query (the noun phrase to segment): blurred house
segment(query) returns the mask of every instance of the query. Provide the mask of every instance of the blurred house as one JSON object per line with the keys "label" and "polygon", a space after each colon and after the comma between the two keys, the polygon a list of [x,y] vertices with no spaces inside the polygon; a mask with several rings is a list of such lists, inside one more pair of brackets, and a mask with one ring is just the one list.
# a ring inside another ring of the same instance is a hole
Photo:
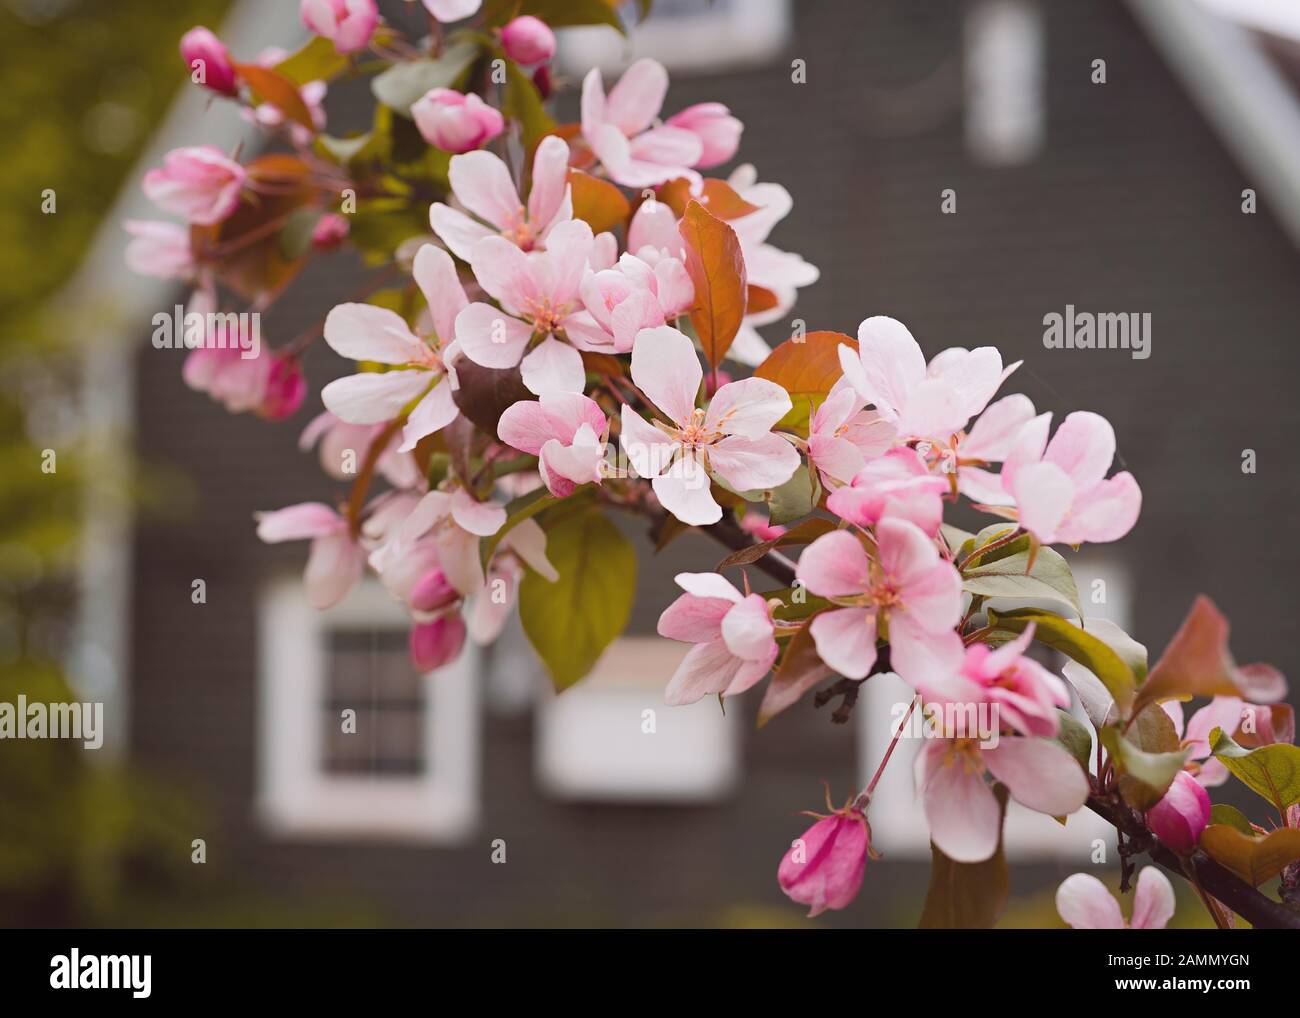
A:
{"label": "blurred house", "polygon": [[[1271,134],[1297,117],[1279,50],[1181,0],[799,3],[775,0],[656,3],[656,20],[680,19],[686,35],[642,29],[633,45],[670,66],[669,111],[706,99],[724,101],[747,123],[741,156],[792,191],[796,210],[772,238],[822,267],[793,313],[813,328],[854,332],[862,317],[886,313],[906,322],[927,352],[991,343],[1024,364],[1009,384],[1058,416],[1082,407],[1107,415],[1145,495],[1143,518],[1129,538],[1080,557],[1080,588],[1095,614],[1110,615],[1158,651],[1199,591],[1209,592],[1234,622],[1233,646],[1243,660],[1270,660],[1295,674],[1292,630],[1300,552],[1289,528],[1299,493],[1291,445],[1300,417],[1290,386],[1298,371],[1300,156]],[[703,538],[686,537],[657,557],[631,523],[644,553],[633,625],[587,684],[555,699],[518,634],[429,678],[410,674],[401,613],[376,590],[362,590],[330,614],[314,616],[298,593],[305,545],[262,546],[254,537],[253,511],[333,496],[336,488],[295,442],[310,413],[285,426],[232,417],[180,383],[180,355],[148,346],[148,318],[184,295],[136,290],[129,353],[96,354],[88,394],[116,429],[128,424],[137,456],[174,483],[166,507],[129,519],[96,496],[84,657],[123,720],[118,744],[135,759],[200,788],[215,808],[207,855],[280,893],[348,892],[375,902],[393,921],[424,925],[796,922],[774,879],[777,859],[805,824],[796,811],[821,808],[823,778],[841,801],[871,772],[887,739],[889,705],[902,694],[873,679],[848,726],[805,702],[755,733],[755,693],[727,707],[664,708],[660,693],[679,651],[652,636],[677,570],[707,568],[725,553]],[[887,857],[872,867],[859,902],[825,923],[884,926],[915,921],[929,868],[925,839],[909,827],[910,773],[902,750],[871,820]],[[1080,817],[1062,831],[1047,817],[1016,820],[1017,891],[1034,890],[1088,864],[1096,828]],[[1150,357],[1123,350],[1045,349],[1044,317],[1067,310],[1151,315]],[[353,289],[356,265],[338,256],[310,267],[266,322],[279,342],[299,333]],[[570,41],[564,68],[627,58],[613,38]],[[327,104],[334,133],[360,126],[365,97],[338,87]],[[289,44],[293,23],[244,18],[245,53],[272,41]],[[211,137],[194,104],[172,123],[167,146]],[[307,360],[315,392],[344,365],[321,342]],[[357,734],[341,734],[340,711],[357,711]],[[193,580],[206,581],[206,604],[191,602]],[[1258,470],[1243,473],[1243,450],[1255,450]],[[1257,212],[1243,213],[1246,189],[1256,191]],[[792,61],[803,61],[806,83],[792,81]]]}

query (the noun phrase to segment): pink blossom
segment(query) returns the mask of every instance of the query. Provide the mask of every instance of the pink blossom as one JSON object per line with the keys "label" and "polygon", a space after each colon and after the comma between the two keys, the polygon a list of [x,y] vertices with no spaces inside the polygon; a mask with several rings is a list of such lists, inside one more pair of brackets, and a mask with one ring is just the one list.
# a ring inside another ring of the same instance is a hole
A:
{"label": "pink blossom", "polygon": [[908,520],[932,537],[938,532],[943,516],[942,496],[949,489],[946,480],[929,472],[918,454],[911,448],[900,446],[870,460],[853,478],[851,484],[832,491],[827,500],[827,508],[842,518],[861,527],[873,526],[886,516]]}
{"label": "pink blossom", "polygon": [[178,279],[187,280],[193,278],[196,266],[191,250],[189,229],[167,221],[150,221],[128,220],[122,226],[132,237],[125,250],[125,259],[129,268],[136,273],[163,279]]}
{"label": "pink blossom", "polygon": [[149,170],[143,178],[143,190],[148,198],[167,211],[184,217],[188,222],[198,225],[213,225],[229,217],[237,208],[246,177],[245,168],[213,146],[205,145],[171,150],[164,158],[164,167]]}
{"label": "pink blossom", "polygon": [[331,250],[339,246],[347,237],[350,231],[350,225],[346,217],[339,213],[324,213],[317,221],[312,231],[311,242],[314,247],[319,250]]}
{"label": "pink blossom", "polygon": [[770,670],[778,652],[770,604],[759,594],[742,595],[728,580],[716,573],[680,573],[674,578],[684,591],[660,616],[657,633],[667,638],[695,644],[682,661],[665,689],[665,702],[670,705],[690,704],[710,694],[736,695],[755,685]]}
{"label": "pink blossom", "polygon": [[842,377],[811,416],[808,444],[808,457],[817,469],[824,487],[832,490],[849,482],[864,469],[868,461],[884,454],[893,443],[894,428],[873,411],[864,410],[866,401]]}
{"label": "pink blossom", "polygon": [[501,113],[486,103],[476,94],[464,94],[448,88],[436,88],[429,91],[412,105],[411,112],[420,133],[428,143],[451,153],[465,153],[477,149],[503,132],[505,124]]}
{"label": "pink blossom", "polygon": [[581,289],[584,304],[597,323],[613,337],[614,350],[620,353],[629,352],[640,329],[662,326],[688,311],[694,303],[694,287],[682,261],[671,257],[659,258],[651,265],[634,255],[625,253],[620,258],[617,267],[592,273],[584,279]]}
{"label": "pink blossom", "polygon": [[539,457],[539,472],[548,490],[557,497],[568,497],[579,484],[599,483],[609,425],[603,412],[595,402],[582,393],[543,393],[538,401],[519,401],[505,410],[498,422],[498,436],[501,441],[523,452]]}
{"label": "pink blossom", "polygon": [[945,738],[928,740],[916,760],[916,786],[922,797],[932,842],[953,861],[974,863],[991,857],[996,849],[1001,828],[1001,808],[986,778],[986,773],[1006,786],[1011,797],[1026,807],[1051,816],[1067,816],[1082,807],[1088,796],[1088,781],[1077,761],[1060,743],[1045,738],[1002,735],[993,746],[982,746],[975,738]]}
{"label": "pink blossom", "polygon": [[782,859],[778,869],[778,881],[784,893],[793,900],[810,907],[809,917],[813,917],[828,909],[842,909],[849,905],[859,892],[863,879],[867,858],[870,853],[870,831],[865,814],[853,805],[818,820],[793,844]]}
{"label": "pink blossom", "polygon": [[481,539],[497,533],[506,522],[505,508],[493,502],[480,502],[461,487],[453,491],[432,491],[420,498],[402,520],[389,528],[382,543],[370,556],[370,563],[393,593],[404,600],[409,599],[411,592],[433,566],[439,567],[453,587],[464,596],[478,594],[484,586],[484,574],[479,552]]}
{"label": "pink blossom", "polygon": [[476,242],[488,236],[502,236],[526,252],[544,246],[548,233],[557,224],[572,219],[571,191],[568,181],[569,148],[562,139],[551,134],[538,144],[532,167],[532,184],[526,207],[520,198],[505,163],[493,153],[482,151],[456,155],[450,160],[449,178],[456,203],[469,213],[435,202],[430,208],[430,225],[452,252],[464,261],[470,261]]}
{"label": "pink blossom", "polygon": [[420,672],[426,674],[437,670],[459,657],[464,645],[466,634],[466,625],[459,613],[452,611],[444,614],[429,622],[417,623],[412,626],[409,635],[409,653],[413,666]]}
{"label": "pink blossom", "polygon": [[632,188],[652,187],[678,177],[685,177],[698,187],[701,177],[690,168],[700,163],[705,151],[700,135],[683,127],[667,125],[653,126],[660,112],[668,86],[667,72],[661,64],[649,58],[642,58],[633,63],[606,96],[599,68],[594,68],[584,77],[581,100],[581,122],[583,137],[615,183]]}
{"label": "pink blossom", "polygon": [[[535,394],[556,391],[581,392],[586,378],[579,350],[607,347],[610,339],[582,307],[579,290],[593,253],[594,241],[590,227],[583,220],[569,220],[556,225],[548,234],[546,251],[526,253],[502,236],[489,236],[475,243],[469,262],[482,289],[501,304],[501,310],[482,302],[468,305],[456,318],[456,337],[467,358],[485,367],[508,368],[520,365],[524,384]],[[544,338],[536,345],[531,345],[536,335]]]}
{"label": "pink blossom", "polygon": [[1077,873],[1067,878],[1059,887],[1056,896],[1057,911],[1063,920],[1075,929],[1163,929],[1173,916],[1175,909],[1175,894],[1168,879],[1156,866],[1147,866],[1138,874],[1131,923],[1125,924],[1119,904],[1100,880],[1089,874]]}
{"label": "pink blossom", "polygon": [[413,611],[417,613],[430,613],[440,611],[460,599],[460,595],[451,584],[446,575],[440,568],[434,567],[424,574],[411,589],[408,600]]}
{"label": "pink blossom", "polygon": [[334,510],[321,503],[302,503],[271,512],[258,513],[258,537],[267,544],[293,540],[311,540],[311,548],[304,576],[304,581],[308,597],[313,606],[321,610],[332,606],[342,599],[361,576],[365,561],[365,552],[351,535],[347,521]]}
{"label": "pink blossom", "polygon": [[814,616],[810,631],[820,657],[827,665],[849,678],[862,678],[869,674],[877,658],[877,638],[881,622],[887,622],[892,669],[916,689],[945,680],[960,667],[962,644],[954,629],[961,617],[961,580],[954,568],[940,557],[933,541],[912,522],[887,516],[876,525],[877,555],[869,557],[858,537],[846,530],[822,535],[803,552],[797,564],[797,579],[810,593],[830,599],[837,607]]}
{"label": "pink blossom", "polygon": [[558,580],[558,573],[546,555],[546,534],[534,519],[525,519],[514,525],[501,539],[488,566],[485,582],[480,592],[471,599],[469,630],[471,639],[481,645],[490,644],[499,635],[517,598],[519,585],[527,567],[549,582]]}
{"label": "pink blossom", "polygon": [[760,542],[777,539],[787,532],[787,527],[780,525],[771,524],[766,516],[757,512],[749,511],[744,514],[740,522],[741,529],[750,534]]}
{"label": "pink blossom", "polygon": [[295,414],[305,400],[307,384],[302,372],[299,360],[295,357],[283,355],[273,355],[264,393],[259,409],[259,415],[274,421],[284,420]]}
{"label": "pink blossom", "polygon": [[1196,847],[1202,832],[1209,822],[1211,807],[1209,796],[1204,786],[1185,770],[1180,770],[1159,802],[1145,813],[1148,827],[1165,844],[1176,852],[1187,853]]}
{"label": "pink blossom", "polygon": [[[341,481],[354,480],[374,441],[385,431],[385,424],[359,425],[343,421],[329,411],[323,411],[306,426],[299,439],[299,449],[305,451],[319,443],[318,455],[321,466],[328,476]],[[399,452],[393,443],[388,442],[375,464],[376,472],[396,488],[415,488],[422,482],[422,475],[411,452]]]}
{"label": "pink blossom", "polygon": [[649,197],[638,205],[629,224],[627,239],[627,250],[652,266],[660,257],[672,257],[680,260],[684,259],[685,246],[679,230],[677,216],[667,203]]}
{"label": "pink blossom", "polygon": [[459,413],[451,393],[456,385],[453,366],[455,348],[453,338],[456,316],[468,303],[450,255],[429,243],[420,248],[414,260],[413,275],[428,304],[434,332],[425,340],[416,335],[396,312],[369,304],[347,303],[334,307],[325,320],[324,337],[329,346],[346,358],[395,366],[396,370],[359,373],[330,382],[321,393],[325,406],[342,420],[357,424],[373,424],[394,419],[408,404],[418,399],[403,429],[402,451],[413,449],[420,439],[448,425]]}
{"label": "pink blossom", "polygon": [[703,375],[692,341],[675,328],[664,326],[641,331],[632,346],[631,379],[667,419],[649,423],[629,406],[622,407],[622,445],[638,475],[652,479],[652,486],[662,506],[687,525],[706,525],[719,521],[722,511],[710,492],[710,474],[737,491],[768,490],[788,481],[802,461],[791,443],[770,431],[791,409],[790,397],[777,383],[753,377],[721,386],[704,410],[694,406]]}
{"label": "pink blossom", "polygon": [[530,15],[523,15],[513,19],[501,29],[501,42],[506,55],[519,64],[530,65],[550,60],[556,51],[556,38],[549,26],[538,18]]}
{"label": "pink blossom", "polygon": [[1004,379],[1019,366],[1019,361],[1004,371],[1001,356],[995,347],[981,347],[974,350],[953,347],[941,352],[927,365],[918,343],[903,324],[891,318],[879,316],[865,319],[858,328],[859,352],[843,344],[838,350],[845,377],[884,419],[895,426],[900,442],[915,439],[946,441],[962,430],[971,418],[983,411]]}
{"label": "pink blossom", "polygon": [[1073,545],[1119,540],[1132,528],[1140,512],[1141,492],[1133,476],[1125,471],[1106,479],[1116,449],[1112,426],[1101,416],[1088,412],[1069,413],[1049,443],[1050,412],[1036,417],[1021,429],[1000,473],[1003,488],[1014,498],[1021,525],[1043,543],[1061,542]]}
{"label": "pink blossom", "polygon": [[300,0],[300,16],[305,26],[311,31],[332,41],[338,54],[348,54],[359,52],[367,47],[379,21],[379,13],[375,0]]}
{"label": "pink blossom", "polygon": [[985,469],[983,465],[1003,461],[1009,454],[1022,430],[1034,417],[1033,403],[1023,394],[1012,394],[990,404],[978,417],[968,433],[962,432],[952,437],[949,443],[930,441],[923,443],[923,452],[931,468],[947,473],[956,472],[958,491],[975,501],[990,506],[1008,505],[1013,501],[1003,487],[1001,477]]}
{"label": "pink blossom", "polygon": [[731,159],[738,149],[743,125],[738,119],[731,115],[728,107],[719,102],[707,102],[690,106],[664,121],[668,126],[685,129],[696,135],[701,140],[702,154],[694,165],[702,169],[712,168]]}
{"label": "pink blossom", "polygon": [[1050,738],[1058,733],[1059,719],[1055,709],[1069,707],[1070,697],[1065,681],[1025,654],[1035,633],[1035,623],[1030,623],[1026,630],[1013,640],[995,649],[978,642],[966,648],[963,663],[949,694],[964,703],[989,703],[996,706],[998,722],[1023,735]]}
{"label": "pink blossom", "polygon": [[[219,322],[214,331],[205,334],[204,345],[191,350],[184,363],[181,376],[190,388],[206,393],[232,413],[253,412],[269,420],[282,420],[296,412],[306,396],[306,385],[297,358],[268,351],[258,342],[253,342],[241,332],[233,333],[227,323]],[[192,307],[206,306],[206,298],[196,298]]]}
{"label": "pink blossom", "polygon": [[205,27],[196,26],[183,35],[180,42],[180,52],[192,75],[199,74],[198,83],[217,93],[232,97],[238,94],[237,75],[228,50],[216,35]]}

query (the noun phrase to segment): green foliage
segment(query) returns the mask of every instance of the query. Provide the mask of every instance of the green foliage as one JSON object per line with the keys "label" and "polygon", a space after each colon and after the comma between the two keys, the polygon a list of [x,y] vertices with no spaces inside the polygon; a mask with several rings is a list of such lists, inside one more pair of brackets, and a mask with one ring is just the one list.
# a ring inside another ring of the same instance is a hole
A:
{"label": "green foliage", "polygon": [[586,675],[609,644],[622,632],[629,618],[634,597],[637,560],[634,548],[609,518],[588,508],[560,514],[542,523],[547,532],[547,554],[560,576],[553,584],[531,571],[524,576],[519,595],[520,616],[527,636],[548,669],[557,691],[568,688]]}
{"label": "green foliage", "polygon": [[1237,778],[1270,803],[1280,812],[1300,801],[1300,747],[1291,744],[1275,743],[1248,750],[1236,743],[1227,733],[1216,727],[1210,734],[1211,751]]}
{"label": "green foliage", "polygon": [[1041,547],[1030,563],[1031,551],[1020,551],[1002,557],[997,554],[1005,549],[990,552],[991,561],[978,560],[972,568],[962,570],[963,590],[986,597],[1062,600],[1071,607],[1081,621],[1083,615],[1074,578],[1066,560],[1052,548]]}

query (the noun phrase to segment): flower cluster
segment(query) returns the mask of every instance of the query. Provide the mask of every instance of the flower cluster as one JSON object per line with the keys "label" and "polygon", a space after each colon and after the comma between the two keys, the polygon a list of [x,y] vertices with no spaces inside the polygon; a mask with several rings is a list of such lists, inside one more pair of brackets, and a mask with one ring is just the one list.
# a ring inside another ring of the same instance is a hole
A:
{"label": "flower cluster", "polygon": [[[493,641],[517,600],[525,601],[523,626],[561,688],[582,676],[621,627],[631,595],[624,536],[599,517],[615,511],[645,522],[660,545],[694,527],[715,534],[735,551],[718,571],[679,574],[682,594],[662,611],[659,634],[691,646],[665,685],[668,704],[739,695],[769,678],[760,712],[767,719],[832,674],[851,684],[892,671],[914,690],[931,737],[915,757],[916,784],[936,850],[957,865],[985,861],[1000,850],[1006,799],[1059,819],[1098,799],[1138,810],[1167,849],[1194,851],[1210,818],[1206,787],[1226,779],[1230,751],[1291,742],[1281,676],[1263,666],[1235,667],[1226,648],[1226,626],[1209,605],[1148,675],[1144,649],[1109,624],[1084,618],[1062,547],[1120,540],[1137,524],[1143,494],[1129,471],[1112,473],[1116,436],[1104,417],[1082,410],[1053,423],[1026,395],[1000,393],[1016,370],[995,347],[925,349],[899,320],[870,315],[850,334],[802,330],[772,350],[758,329],[782,320],[818,269],[768,239],[793,206],[790,194],[743,164],[724,178],[706,174],[736,157],[744,125],[723,104],[701,103],[660,119],[670,83],[660,63],[636,60],[608,90],[598,69],[582,79],[579,123],[556,124],[546,111],[555,34],[531,14],[446,33],[439,24],[475,15],[478,0],[423,0],[436,31],[417,48],[382,23],[372,0],[302,0],[302,20],[319,37],[298,53],[241,65],[203,28],[186,34],[181,51],[200,85],[237,102],[286,149],[244,162],[205,145],[173,152],[143,181],[147,195],[186,224],[132,223],[128,260],[139,271],[196,285],[195,306],[215,305],[222,289],[266,307],[307,261],[347,243],[388,272],[284,348],[247,363],[195,350],[184,376],[233,410],[287,418],[307,395],[296,363],[317,338],[352,365],[320,391],[324,408],[301,435],[331,479],[351,484],[346,496],[260,514],[262,541],[310,540],[305,586],[314,606],[332,606],[370,571],[409,612],[412,662],[430,672],[458,656],[466,640]],[[816,912],[850,903],[873,853],[868,819],[873,783],[811,828],[779,864],[780,887]],[[391,68],[374,81],[381,104],[369,135],[330,138],[321,106],[328,80],[352,69],[363,49]],[[1060,897],[1074,925],[1119,921],[1080,877]],[[391,71],[414,60],[437,65],[440,87],[405,97]],[[520,590],[550,586],[570,615],[544,613]],[[1044,643],[1072,658],[1063,678],[1032,655]],[[752,590],[749,566],[787,575],[778,590]],[[954,509],[991,518],[977,533],[951,525]],[[1165,908],[1145,878],[1140,912],[1164,915]],[[1096,729],[1095,743],[1068,708],[1081,701]],[[1180,699],[1211,698],[1184,726]],[[488,58],[508,68],[502,79],[472,74]],[[975,713],[995,720],[978,733],[958,721]],[[1259,715],[1242,747],[1243,711]],[[720,572],[746,567],[738,586]]]}

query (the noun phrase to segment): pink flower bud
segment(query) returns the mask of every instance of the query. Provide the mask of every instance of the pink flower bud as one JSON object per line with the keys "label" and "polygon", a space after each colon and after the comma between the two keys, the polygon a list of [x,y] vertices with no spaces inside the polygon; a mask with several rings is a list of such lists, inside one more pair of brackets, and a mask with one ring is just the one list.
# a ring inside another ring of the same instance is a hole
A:
{"label": "pink flower bud", "polygon": [[506,56],[520,64],[529,65],[545,62],[552,58],[556,49],[556,36],[546,23],[534,16],[524,15],[512,19],[501,31],[501,40]]}
{"label": "pink flower bud", "polygon": [[315,33],[332,41],[337,52],[341,54],[355,53],[366,48],[378,23],[379,15],[375,0],[300,0],[300,16],[305,26]]}
{"label": "pink flower bud", "polygon": [[815,822],[793,845],[779,864],[778,879],[781,888],[792,900],[810,906],[810,916],[815,916],[828,909],[841,909],[850,904],[860,889],[870,846],[869,830],[865,816],[860,810],[850,807]]}
{"label": "pink flower bud", "polygon": [[142,187],[145,194],[161,208],[183,217],[192,224],[213,225],[229,217],[237,208],[246,176],[245,168],[213,146],[195,146],[171,150],[165,157],[163,167],[150,170],[144,176]]}
{"label": "pink flower bud", "polygon": [[422,673],[435,671],[458,657],[463,647],[466,635],[466,625],[458,613],[450,613],[430,622],[413,625],[410,632],[409,647],[411,660],[415,668]]}
{"label": "pink flower bud", "polygon": [[311,243],[316,249],[324,251],[333,249],[340,245],[346,238],[350,230],[350,225],[346,217],[338,213],[326,213],[320,217],[313,229],[311,237]]}
{"label": "pink flower bud", "polygon": [[1195,848],[1203,831],[1210,821],[1211,801],[1205,788],[1187,771],[1179,771],[1163,798],[1146,813],[1148,827],[1167,846],[1177,852],[1186,853]]}
{"label": "pink flower bud", "polygon": [[733,380],[730,374],[722,369],[715,372],[711,372],[706,376],[705,383],[706,395],[710,397],[716,394],[717,390],[723,386],[731,383]]}
{"label": "pink flower bud", "polygon": [[412,589],[409,598],[410,607],[415,611],[424,613],[437,611],[448,606],[460,596],[441,569],[434,568],[418,580]]}
{"label": "pink flower bud", "polygon": [[465,95],[450,89],[438,88],[428,92],[412,106],[411,111],[418,129],[427,142],[450,153],[464,153],[478,148],[504,131],[504,120],[500,112],[487,104],[476,94]]}
{"label": "pink flower bud", "polygon": [[228,50],[215,34],[205,27],[197,26],[186,32],[180,42],[180,53],[196,82],[217,93],[233,97],[237,94],[237,75]]}
{"label": "pink flower bud", "polygon": [[734,156],[738,148],[743,126],[742,122],[731,115],[727,106],[716,102],[709,102],[690,106],[666,120],[667,125],[688,130],[699,137],[703,147],[702,155],[694,165],[700,168],[709,168],[725,162]]}
{"label": "pink flower bud", "polygon": [[301,406],[306,396],[307,385],[296,357],[276,356],[272,360],[261,404],[258,411],[262,417],[275,421],[283,420],[293,415]]}
{"label": "pink flower bud", "polygon": [[135,273],[165,279],[188,279],[193,277],[196,268],[190,245],[190,230],[173,222],[127,220],[122,226],[132,237],[125,250],[125,262]]}

